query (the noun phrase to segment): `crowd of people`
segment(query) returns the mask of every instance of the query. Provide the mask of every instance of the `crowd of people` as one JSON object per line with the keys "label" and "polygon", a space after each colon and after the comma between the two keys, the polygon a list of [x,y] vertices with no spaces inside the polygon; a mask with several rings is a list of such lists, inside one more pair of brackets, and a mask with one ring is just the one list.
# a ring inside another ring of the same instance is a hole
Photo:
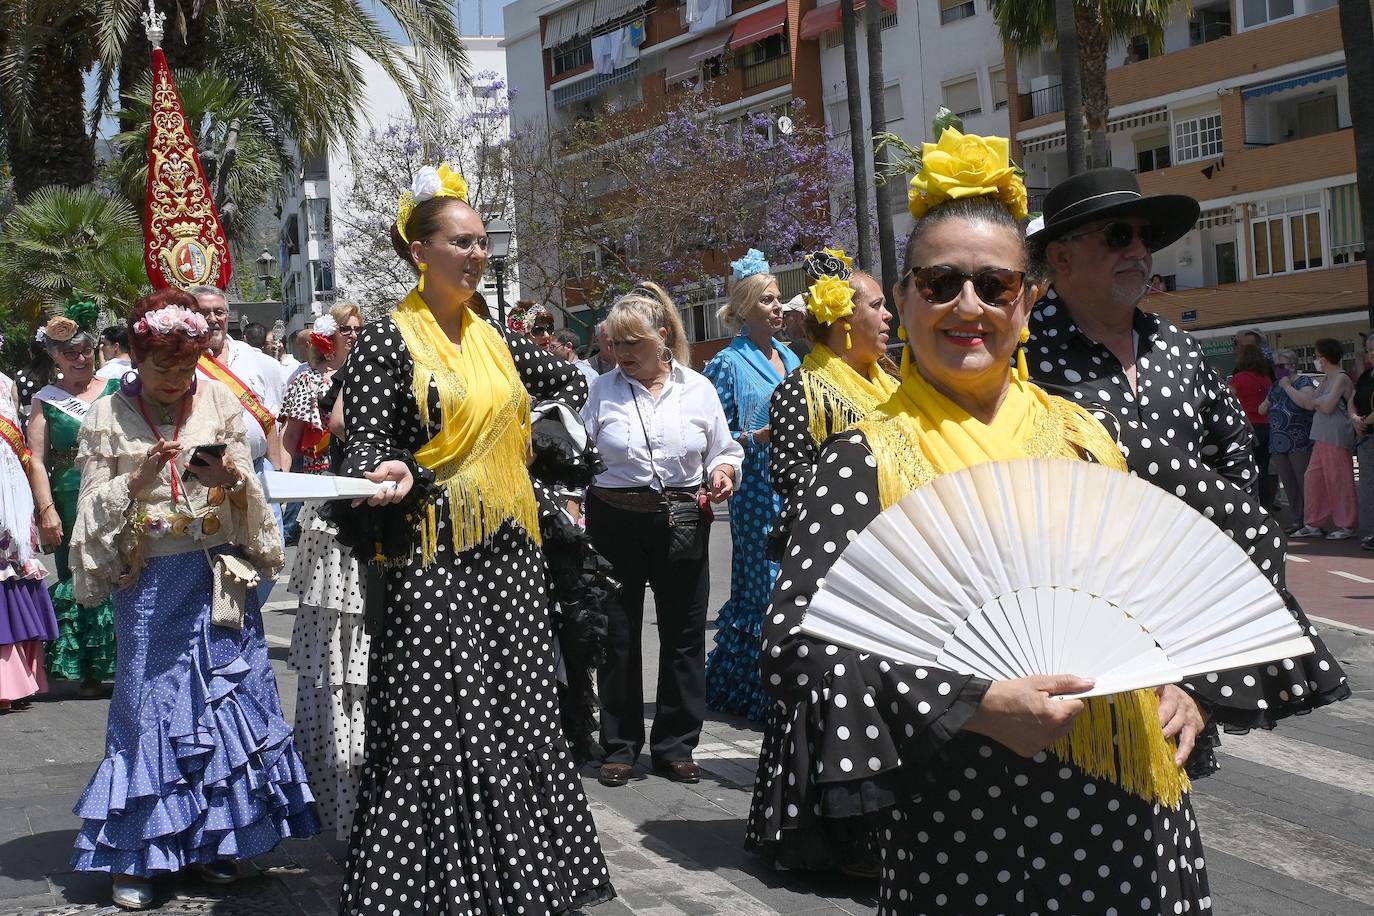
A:
{"label": "crowd of people", "polygon": [[[1374,475],[1353,480],[1353,454],[1374,468],[1374,368],[1351,380],[1337,341],[1316,342],[1318,380],[1298,370],[1296,353],[1245,341],[1228,387],[1187,334],[1139,305],[1154,284],[1152,254],[1190,231],[1200,210],[1191,197],[1143,196],[1132,172],[1099,168],[1066,180],[1047,194],[1043,220],[1028,232],[1025,190],[1001,140],[946,131],[925,149],[910,194],[915,222],[890,289],[837,248],[805,257],[806,292],[786,301],[763,251],[735,259],[719,320],[736,334],[698,373],[677,308],[664,286],[646,279],[618,298],[595,330],[598,353],[580,359],[581,339],[536,303],[520,303],[506,324],[493,319],[479,293],[489,242],[461,175],[427,168],[399,201],[389,240],[417,282],[383,318],[340,304],[285,341],[260,326],[230,338],[224,292],[209,286],[144,296],[123,322],[96,334],[94,305],[78,302],[42,327],[35,364],[17,384],[0,377],[0,709],[17,709],[58,676],[94,696],[114,676],[104,757],[79,800],[75,868],[112,875],[114,904],[132,910],[155,905],[155,878],[189,868],[220,884],[283,839],[329,831],[348,844],[341,914],[564,913],[616,895],[577,767],[591,759],[610,788],[632,781],[646,743],[643,644],[646,589],[653,593],[659,645],[648,748],[652,771],[678,783],[700,779],[694,753],[709,709],[761,724],[763,739],[744,845],[781,868],[840,871],[880,883],[880,912],[1210,911],[1211,898],[1189,781],[1214,771],[1219,729],[1261,728],[1348,696],[1344,674],[1288,591],[1268,469],[1276,467],[1297,536],[1345,537],[1374,522]],[[865,654],[807,634],[801,618],[844,545],[911,490],[970,465],[1032,457],[1096,463],[1169,489],[1231,537],[1279,591],[1316,653],[1113,697],[1057,698],[1092,686],[1070,671],[996,681]],[[299,508],[288,587],[299,599],[288,662],[299,680],[293,724],[283,715],[261,618],[292,527],[254,474],[269,468],[370,480],[374,495]],[[713,508],[730,501],[731,584],[707,653]],[[45,590],[41,548],[56,548],[57,584]],[[894,316],[902,346],[900,366],[888,358]],[[595,672],[594,696],[567,689]]]}
{"label": "crowd of people", "polygon": [[[1287,504],[1289,537],[1346,540],[1360,535],[1360,548],[1374,551],[1374,473],[1355,474],[1357,456],[1363,469],[1374,467],[1374,401],[1374,333],[1362,335],[1364,353],[1348,354],[1339,339],[1321,337],[1312,344],[1312,360],[1304,366],[1294,349],[1269,350],[1263,332],[1252,329],[1237,336],[1235,367],[1229,381],[1253,434],[1253,453],[1260,477],[1256,495],[1262,505],[1277,513],[1281,510],[1269,471],[1276,473]],[[1343,364],[1351,355],[1359,369],[1354,373],[1347,372]]]}

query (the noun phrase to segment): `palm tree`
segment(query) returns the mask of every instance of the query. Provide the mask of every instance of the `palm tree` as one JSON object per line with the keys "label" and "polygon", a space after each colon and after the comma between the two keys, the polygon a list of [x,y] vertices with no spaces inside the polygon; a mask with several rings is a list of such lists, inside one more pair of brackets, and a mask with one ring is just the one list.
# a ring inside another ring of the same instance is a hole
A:
{"label": "palm tree", "polygon": [[103,194],[90,185],[82,188],[51,186],[39,189],[14,208],[0,234],[0,313],[29,315],[36,311],[57,312],[71,295],[79,294],[114,312],[125,312],[149,287],[143,259],[141,226],[138,214],[125,200]]}
{"label": "palm tree", "polygon": [[862,93],[859,77],[856,18],[853,0],[841,0],[842,27],[851,154],[853,162],[853,190],[858,239],[857,261],[866,269],[871,269],[873,264],[873,244],[871,224],[867,210],[868,200],[867,155],[863,122]]}
{"label": "palm tree", "polygon": [[[1068,11],[1059,9],[1072,3],[1074,22],[1073,34],[1078,42],[1078,73],[1081,77],[1083,114],[1086,118],[1092,166],[1111,165],[1106,134],[1110,103],[1106,87],[1107,53],[1111,40],[1145,36],[1154,54],[1163,50],[1163,31],[1172,13],[1179,8],[1186,8],[1186,0],[992,0],[992,7],[1002,38],[1019,51],[1036,51],[1059,44],[1059,36],[1070,34],[1066,22],[1061,26],[1059,18]],[[1074,69],[1061,48],[1066,114],[1074,110],[1067,96]]]}
{"label": "palm tree", "polygon": [[[206,0],[155,0],[158,9],[169,14],[163,46],[173,66],[203,69],[212,62],[221,74],[233,74],[241,94],[257,98],[263,112],[310,151],[331,140],[356,141],[360,127],[358,115],[364,87],[359,57],[374,59],[401,89],[416,117],[425,122],[433,115],[430,100],[441,96],[445,76],[461,81],[468,66],[450,0]],[[125,94],[136,87],[146,67],[147,48],[139,18],[147,0],[0,0],[0,111],[5,121],[7,146],[20,199],[46,183],[85,184],[93,178],[94,132],[85,128],[87,115],[93,124],[114,105],[116,82]],[[392,18],[421,54],[409,56],[382,26],[379,11]],[[93,65],[97,67],[96,110],[85,112],[83,75]]]}
{"label": "palm tree", "polygon": [[1362,231],[1366,250],[1367,303],[1371,325],[1374,325],[1374,269],[1369,269],[1369,253],[1374,247],[1374,20],[1368,0],[1339,0],[1339,14],[1348,76],[1349,98],[1354,134],[1359,201],[1361,210]]}
{"label": "palm tree", "polygon": [[1083,96],[1082,62],[1073,0],[1054,0],[1055,31],[1059,49],[1061,72],[1061,90],[1065,111],[1066,144],[1069,176],[1077,174],[1087,169]]}
{"label": "palm tree", "polygon": [[[893,219],[896,187],[877,178],[889,170],[887,147],[876,138],[886,131],[887,119],[885,104],[885,77],[881,31],[882,5],[878,0],[870,0],[865,9],[865,38],[868,60],[870,122],[874,145],[873,151],[880,269],[878,275],[880,289],[885,289],[897,279],[896,241]],[[875,265],[864,264],[865,269],[874,270]]]}

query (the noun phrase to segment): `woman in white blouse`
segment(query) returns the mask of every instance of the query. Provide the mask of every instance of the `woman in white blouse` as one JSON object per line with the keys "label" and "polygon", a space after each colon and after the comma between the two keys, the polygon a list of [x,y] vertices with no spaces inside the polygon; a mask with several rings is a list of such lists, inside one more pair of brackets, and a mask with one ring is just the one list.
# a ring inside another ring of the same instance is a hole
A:
{"label": "woman in white blouse", "polygon": [[[641,637],[645,585],[653,589],[660,642],[659,675],[650,753],[654,768],[676,782],[697,782],[699,774],[692,757],[705,715],[704,634],[709,596],[708,550],[709,502],[720,503],[734,492],[744,456],[741,446],[733,439],[712,382],[687,366],[687,345],[678,310],[660,286],[646,282],[616,302],[605,323],[618,366],[593,382],[583,418],[607,467],[589,490],[586,508],[587,527],[597,551],[609,560],[622,587],[620,603],[611,612],[607,659],[599,673],[602,743],[606,750],[599,778],[605,786],[626,785],[644,743]],[[696,539],[669,530],[669,503],[679,506],[673,518],[690,523],[693,503],[703,506]]]}

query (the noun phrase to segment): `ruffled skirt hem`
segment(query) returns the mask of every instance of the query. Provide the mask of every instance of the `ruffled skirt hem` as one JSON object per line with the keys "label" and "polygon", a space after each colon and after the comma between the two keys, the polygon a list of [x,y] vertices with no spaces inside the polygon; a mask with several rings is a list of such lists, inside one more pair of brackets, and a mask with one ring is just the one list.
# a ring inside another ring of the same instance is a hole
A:
{"label": "ruffled skirt hem", "polygon": [[116,674],[116,640],[113,607],[109,599],[96,607],[81,606],[74,600],[72,581],[69,577],[52,586],[50,594],[58,625],[58,637],[47,646],[48,671],[52,676],[72,680],[95,679],[110,680]]}
{"label": "ruffled skirt hem", "polygon": [[44,670],[44,658],[42,642],[36,640],[0,645],[0,701],[12,702],[22,700],[48,689]]}
{"label": "ruffled skirt hem", "polygon": [[20,643],[32,640],[50,641],[59,637],[58,624],[50,595],[42,580],[14,577],[0,581],[0,645]]}
{"label": "ruffled skirt hem", "polygon": [[773,701],[764,690],[760,670],[760,652],[762,620],[765,609],[761,607],[752,613],[739,611],[733,599],[723,607],[717,618],[716,645],[709,654],[706,667],[707,707],[715,711],[742,716],[757,723],[764,720]]}

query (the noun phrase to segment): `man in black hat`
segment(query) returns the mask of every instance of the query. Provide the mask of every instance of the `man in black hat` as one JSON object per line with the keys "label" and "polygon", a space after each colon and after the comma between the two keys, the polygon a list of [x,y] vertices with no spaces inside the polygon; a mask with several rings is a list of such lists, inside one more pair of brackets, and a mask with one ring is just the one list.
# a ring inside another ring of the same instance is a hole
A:
{"label": "man in black hat", "polygon": [[1250,447],[1252,432],[1226,381],[1204,362],[1197,341],[1165,319],[1137,308],[1147,291],[1153,266],[1152,253],[1174,242],[1193,228],[1199,213],[1198,201],[1182,195],[1143,196],[1133,172],[1107,167],[1076,175],[1053,188],[1045,198],[1044,225],[1030,239],[1049,264],[1054,286],[1032,311],[1026,357],[1034,380],[1087,406],[1095,406],[1179,449],[1249,493],[1254,491],[1258,475]]}
{"label": "man in black hat", "polygon": [[1186,235],[1200,214],[1197,201],[1181,195],[1143,197],[1133,173],[1119,169],[1097,169],[1072,177],[1051,190],[1045,200],[1044,225],[1030,239],[1049,264],[1054,288],[1032,309],[1026,355],[1029,370],[1040,386],[1084,405],[1113,432],[1132,472],[1182,499],[1232,537],[1281,594],[1304,634],[1311,636],[1317,652],[1276,665],[1244,667],[1191,679],[1180,685],[1194,702],[1183,701],[1181,691],[1165,690],[1160,697],[1161,724],[1182,717],[1195,723],[1201,708],[1210,720],[1188,763],[1195,777],[1214,770],[1218,724],[1233,728],[1272,727],[1279,719],[1346,698],[1351,693],[1339,665],[1314,633],[1302,609],[1285,587],[1284,541],[1280,529],[1253,497],[1257,474],[1251,448],[1252,431],[1228,385],[1203,359],[1198,342],[1165,319],[1138,309],[1153,268],[1152,253]]}

